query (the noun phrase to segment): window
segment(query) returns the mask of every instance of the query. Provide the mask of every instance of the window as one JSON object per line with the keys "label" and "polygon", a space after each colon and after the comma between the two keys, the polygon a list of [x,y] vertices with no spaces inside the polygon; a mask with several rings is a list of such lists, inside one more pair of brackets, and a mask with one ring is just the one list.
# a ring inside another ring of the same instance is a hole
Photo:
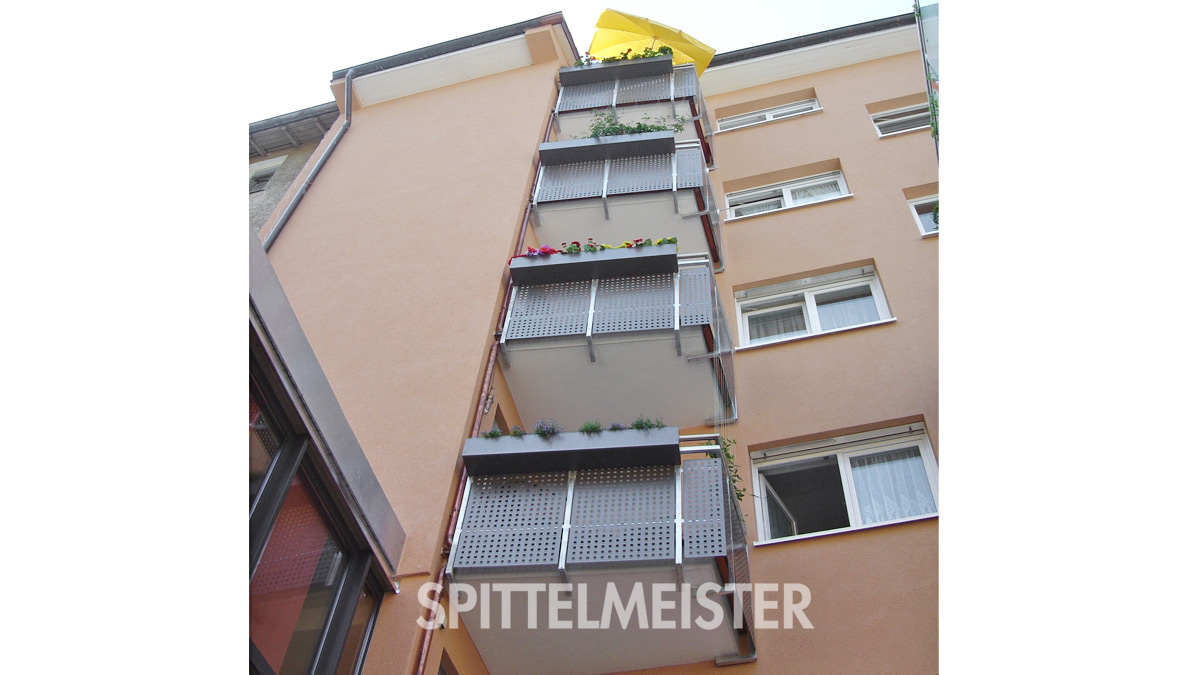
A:
{"label": "window", "polygon": [[918,105],[879,113],[872,116],[872,120],[876,127],[880,137],[888,136],[931,126],[929,107],[928,102]]}
{"label": "window", "polygon": [[850,530],[931,516],[938,513],[938,489],[937,466],[922,423],[860,434],[835,443],[828,441],[755,453],[754,471],[755,495],[760,541],[783,539],[818,533]]}
{"label": "window", "polygon": [[939,213],[938,208],[939,202],[937,194],[929,197],[911,200],[909,204],[920,230],[923,235],[937,234],[939,230]]}
{"label": "window", "polygon": [[839,170],[794,181],[730,193],[726,196],[729,218],[737,218],[834,199],[849,194],[843,174]]}
{"label": "window", "polygon": [[262,675],[283,675],[290,673],[352,674],[360,670],[382,594],[368,576],[370,551],[356,544],[330,503],[329,495],[317,475],[310,438],[296,431],[285,410],[282,398],[272,394],[272,376],[259,367],[252,347],[249,401],[250,581],[249,588],[250,672]]}
{"label": "window", "polygon": [[265,190],[270,180],[287,158],[287,154],[271,159],[253,163],[249,165],[249,192],[251,194]]}
{"label": "window", "polygon": [[830,274],[735,292],[740,334],[739,343],[743,346],[767,344],[799,337],[881,322],[891,317],[873,266],[865,266]]}
{"label": "window", "polygon": [[256,174],[250,178],[249,192],[252,193],[263,191],[274,174],[277,169],[269,169],[271,170]]}
{"label": "window", "polygon": [[816,98],[811,98],[806,100],[744,114],[718,119],[718,131],[724,131],[800,115],[821,110]]}

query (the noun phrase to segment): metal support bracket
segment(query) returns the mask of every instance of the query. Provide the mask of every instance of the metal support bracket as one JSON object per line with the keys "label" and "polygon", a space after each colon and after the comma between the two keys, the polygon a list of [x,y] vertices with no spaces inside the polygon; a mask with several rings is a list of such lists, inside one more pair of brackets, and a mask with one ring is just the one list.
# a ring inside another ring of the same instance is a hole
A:
{"label": "metal support bracket", "polygon": [[594,317],[596,299],[598,287],[598,278],[591,281],[590,295],[587,324],[586,337],[590,361],[594,363],[596,361],[592,336]]}

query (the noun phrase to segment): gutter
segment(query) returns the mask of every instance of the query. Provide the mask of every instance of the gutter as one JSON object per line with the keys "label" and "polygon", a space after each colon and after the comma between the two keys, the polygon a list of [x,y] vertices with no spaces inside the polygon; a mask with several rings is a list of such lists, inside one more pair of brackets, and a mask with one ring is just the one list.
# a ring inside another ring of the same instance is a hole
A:
{"label": "gutter", "polygon": [[318,161],[288,205],[285,211],[274,225],[263,243],[264,250],[269,251],[271,247],[294,212],[317,176],[351,125],[352,121],[352,111],[353,91],[352,84],[356,69],[352,67],[345,72],[345,117],[335,136],[324,151]]}

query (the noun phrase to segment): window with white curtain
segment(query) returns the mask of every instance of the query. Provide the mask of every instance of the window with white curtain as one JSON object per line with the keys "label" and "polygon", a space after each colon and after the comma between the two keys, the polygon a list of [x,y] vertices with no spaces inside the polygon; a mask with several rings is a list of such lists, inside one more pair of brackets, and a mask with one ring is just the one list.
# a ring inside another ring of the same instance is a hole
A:
{"label": "window with white curtain", "polygon": [[900,429],[864,433],[843,442],[817,442],[805,447],[782,448],[758,453],[754,463],[754,491],[759,527],[759,542],[840,531],[847,531],[883,524],[930,517],[938,513],[937,465],[921,423]]}
{"label": "window with white curtain", "polygon": [[726,197],[728,212],[728,219],[732,219],[829,200],[850,194],[843,175],[839,170],[788,182],[729,193]]}
{"label": "window with white curtain", "polygon": [[872,265],[824,275],[735,292],[741,346],[761,345],[811,335],[878,323],[891,319],[879,280]]}
{"label": "window with white curtain", "polygon": [[801,101],[748,113],[718,119],[718,131],[724,131],[759,124],[766,122],[792,117],[822,110],[816,98],[812,98]]}

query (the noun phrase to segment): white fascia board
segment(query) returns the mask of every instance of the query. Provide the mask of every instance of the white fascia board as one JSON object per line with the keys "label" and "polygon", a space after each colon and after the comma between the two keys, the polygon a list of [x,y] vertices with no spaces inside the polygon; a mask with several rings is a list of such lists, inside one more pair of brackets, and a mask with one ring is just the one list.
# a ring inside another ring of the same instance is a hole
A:
{"label": "white fascia board", "polygon": [[354,78],[355,96],[364,107],[406,96],[531,65],[533,61],[524,34],[441,55],[382,71]]}
{"label": "white fascia board", "polygon": [[730,92],[784,79],[920,50],[918,29],[914,25],[858,36],[764,56],[706,69],[700,79],[701,88],[706,96]]}

